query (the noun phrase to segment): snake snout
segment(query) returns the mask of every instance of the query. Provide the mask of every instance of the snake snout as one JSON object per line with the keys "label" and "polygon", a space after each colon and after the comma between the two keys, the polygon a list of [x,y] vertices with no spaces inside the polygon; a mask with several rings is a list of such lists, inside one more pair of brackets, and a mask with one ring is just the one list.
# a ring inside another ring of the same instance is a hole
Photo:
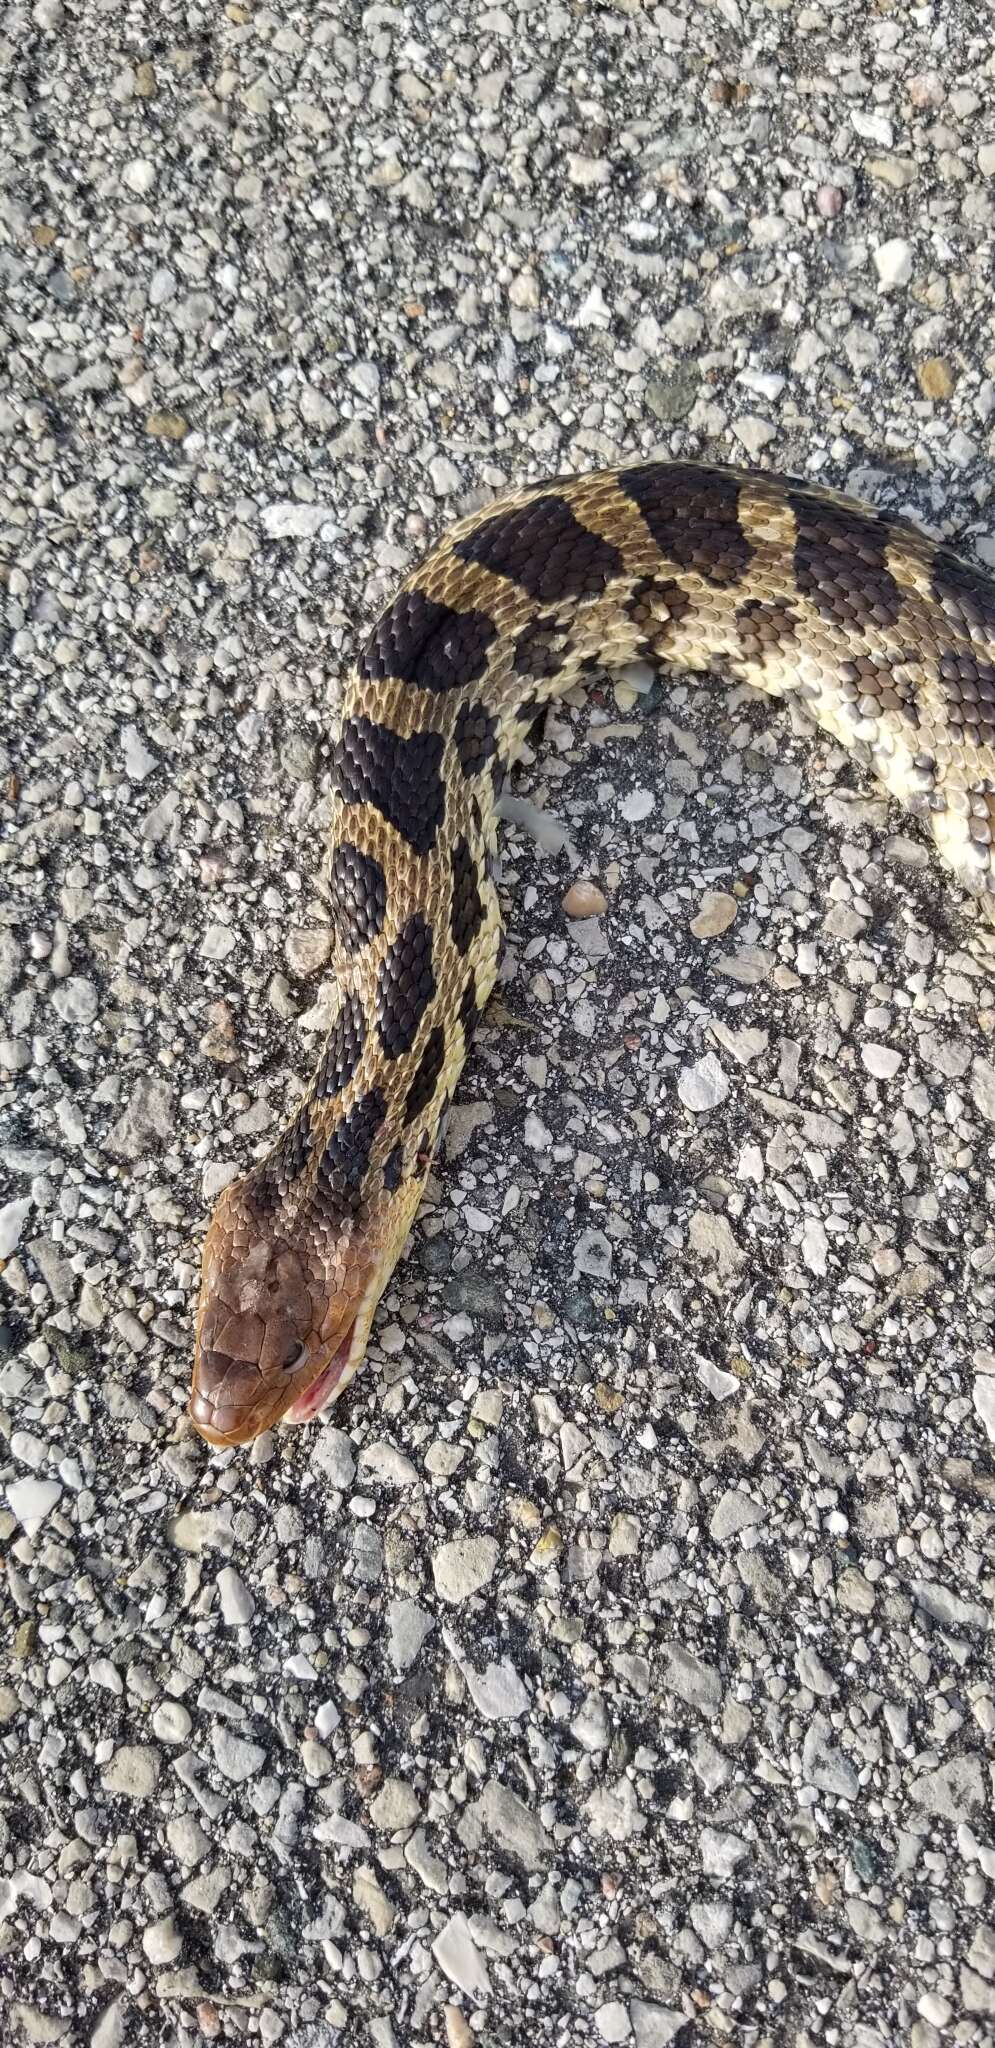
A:
{"label": "snake snout", "polygon": [[[202,1331],[196,1354],[190,1413],[196,1427],[212,1443],[235,1443],[249,1440],[277,1419],[282,1405],[293,1400],[308,1358],[308,1346],[291,1331],[271,1331],[256,1316],[229,1317],[208,1339]],[[204,1323],[217,1325],[218,1317],[207,1316]]]}
{"label": "snake snout", "polygon": [[[348,1360],[354,1327],[351,1319],[332,1339],[304,1341],[290,1334],[265,1344],[270,1369],[264,1372],[260,1361],[233,1356],[228,1347],[230,1324],[221,1332],[216,1346],[198,1345],[189,1413],[200,1434],[213,1445],[234,1445],[247,1442],[280,1421],[305,1421],[317,1414],[334,1389]],[[240,1341],[244,1350],[255,1340],[252,1331]]]}

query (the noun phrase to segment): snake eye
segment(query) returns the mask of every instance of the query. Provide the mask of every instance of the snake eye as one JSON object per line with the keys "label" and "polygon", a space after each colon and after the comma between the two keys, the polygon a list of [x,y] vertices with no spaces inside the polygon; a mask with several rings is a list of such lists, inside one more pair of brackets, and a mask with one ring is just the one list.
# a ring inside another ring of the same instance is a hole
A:
{"label": "snake eye", "polygon": [[288,1372],[295,1370],[303,1361],[306,1354],[306,1345],[302,1342],[295,1343],[289,1356],[284,1362],[283,1371]]}

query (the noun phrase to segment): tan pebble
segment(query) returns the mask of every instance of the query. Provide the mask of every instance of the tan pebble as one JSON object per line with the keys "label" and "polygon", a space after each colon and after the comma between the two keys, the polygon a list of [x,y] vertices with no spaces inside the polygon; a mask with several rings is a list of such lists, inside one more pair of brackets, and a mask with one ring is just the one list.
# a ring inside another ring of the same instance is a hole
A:
{"label": "tan pebble", "polygon": [[865,159],[864,168],[867,175],[895,190],[903,190],[915,181],[919,170],[914,159],[909,157],[883,156]]}
{"label": "tan pebble", "polygon": [[582,880],[572,884],[563,899],[562,908],[569,917],[582,919],[603,914],[608,907],[607,899],[601,890],[591,880]]}
{"label": "tan pebble", "polygon": [[182,441],[190,431],[188,422],[184,416],[171,412],[163,411],[150,413],[146,418],[145,427],[146,434],[151,437],[177,441]]}
{"label": "tan pebble", "polygon": [[695,938],[704,939],[719,936],[729,928],[737,915],[738,905],[734,897],[722,892],[706,891],[702,897],[699,910],[691,922],[690,929]]}
{"label": "tan pebble", "polygon": [[542,1534],[533,1548],[529,1562],[540,1567],[553,1563],[563,1551],[563,1539],[556,1526],[550,1526]]}
{"label": "tan pebble", "polygon": [[444,2008],[447,2048],[473,2048],[474,2038],[465,2016],[459,2008],[451,2004],[447,2004]]}
{"label": "tan pebble", "polygon": [[238,1058],[238,1052],[235,1040],[234,1019],[229,1006],[221,1000],[210,1005],[208,1009],[208,1027],[198,1045],[202,1055],[220,1064],[230,1064]]}
{"label": "tan pebble", "polygon": [[917,371],[917,377],[922,394],[930,400],[943,400],[951,397],[954,389],[954,379],[952,371],[946,360],[940,357],[932,357],[920,364]]}
{"label": "tan pebble", "polygon": [[511,1520],[523,1529],[531,1531],[539,1527],[541,1520],[541,1515],[537,1506],[527,1496],[511,1495],[508,1502],[508,1511]]}
{"label": "tan pebble", "polygon": [[332,934],[328,926],[306,929],[295,929],[289,933],[286,941],[285,952],[288,964],[295,975],[305,977],[321,969],[327,962],[331,954]]}
{"label": "tan pebble", "polygon": [[831,1904],[838,1889],[838,1880],[834,1872],[829,1869],[819,1873],[814,1882],[814,1888],[816,1895],[822,1904],[827,1905]]}
{"label": "tan pebble", "polygon": [[600,1409],[608,1416],[612,1416],[619,1412],[623,1404],[624,1397],[621,1392],[611,1387],[606,1382],[598,1382],[595,1388],[595,1398]]}
{"label": "tan pebble", "polygon": [[615,680],[612,686],[616,707],[623,715],[631,711],[639,701],[639,692],[629,684],[621,680]]}

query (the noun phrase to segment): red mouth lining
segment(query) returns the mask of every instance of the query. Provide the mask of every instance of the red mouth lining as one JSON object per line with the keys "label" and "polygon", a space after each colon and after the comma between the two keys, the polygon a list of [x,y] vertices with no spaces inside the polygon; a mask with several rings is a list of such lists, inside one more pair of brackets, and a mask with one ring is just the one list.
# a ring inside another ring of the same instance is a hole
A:
{"label": "red mouth lining", "polygon": [[309,1421],[321,1411],[340,1379],[347,1363],[353,1334],[354,1325],[350,1325],[341,1340],[328,1364],[318,1377],[296,1401],[286,1410],[282,1419],[288,1423],[297,1424]]}

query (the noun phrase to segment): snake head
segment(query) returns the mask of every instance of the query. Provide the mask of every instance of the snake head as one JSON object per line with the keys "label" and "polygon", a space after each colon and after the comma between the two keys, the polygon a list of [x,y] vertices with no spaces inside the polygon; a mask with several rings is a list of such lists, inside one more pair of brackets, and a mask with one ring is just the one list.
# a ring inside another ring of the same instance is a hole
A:
{"label": "snake head", "polygon": [[259,1198],[258,1176],[250,1175],[226,1189],[216,1205],[205,1241],[189,1414],[199,1432],[209,1443],[225,1446],[246,1443],[281,1420],[307,1421],[352,1378],[364,1356],[369,1328],[383,1282],[372,1259],[362,1217],[348,1220],[331,1233],[307,1228]]}

